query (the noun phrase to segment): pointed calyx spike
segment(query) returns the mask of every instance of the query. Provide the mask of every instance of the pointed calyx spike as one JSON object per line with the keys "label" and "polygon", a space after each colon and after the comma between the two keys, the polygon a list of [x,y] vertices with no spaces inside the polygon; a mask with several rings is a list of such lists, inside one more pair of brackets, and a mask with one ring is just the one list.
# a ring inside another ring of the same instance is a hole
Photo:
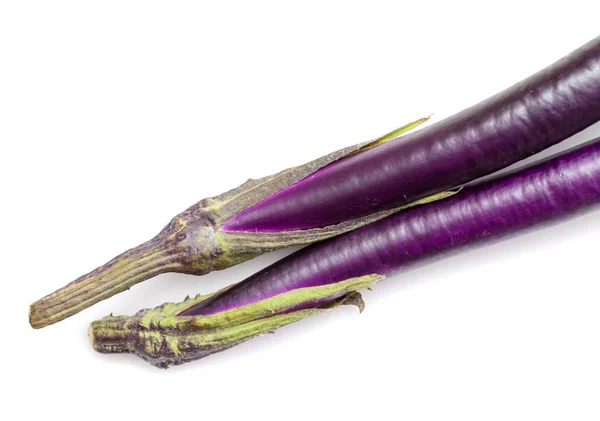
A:
{"label": "pointed calyx spike", "polygon": [[368,143],[355,152],[353,153],[358,153],[375,147],[389,141],[394,139],[416,128],[430,119],[433,114],[432,114],[427,117],[421,118],[396,129]]}

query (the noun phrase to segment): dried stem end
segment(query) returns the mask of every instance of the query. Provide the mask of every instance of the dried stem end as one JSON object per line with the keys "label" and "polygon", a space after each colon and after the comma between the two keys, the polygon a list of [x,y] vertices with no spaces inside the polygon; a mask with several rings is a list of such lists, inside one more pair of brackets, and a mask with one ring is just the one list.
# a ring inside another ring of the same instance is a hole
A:
{"label": "dried stem end", "polygon": [[[365,305],[357,290],[371,287],[384,277],[375,274],[349,279],[335,284],[292,290],[255,303],[207,316],[178,316],[185,310],[208,298],[209,296],[197,296],[180,303],[168,303],[154,309],[142,310],[132,317],[122,316],[110,316],[92,323],[89,329],[90,340],[95,350],[102,353],[133,353],[157,367],[163,368],[199,359],[214,353],[222,351],[259,335],[271,332],[278,328],[341,305],[355,304],[361,312]],[[315,307],[305,308],[311,305]]]}
{"label": "dried stem end", "polygon": [[29,311],[29,320],[32,328],[41,328],[64,319],[104,299],[128,289],[134,285],[158,274],[175,270],[179,267],[182,254],[180,250],[173,249],[157,239],[153,239],[118,256],[106,264],[79,278],[60,289],[38,300],[31,305]]}

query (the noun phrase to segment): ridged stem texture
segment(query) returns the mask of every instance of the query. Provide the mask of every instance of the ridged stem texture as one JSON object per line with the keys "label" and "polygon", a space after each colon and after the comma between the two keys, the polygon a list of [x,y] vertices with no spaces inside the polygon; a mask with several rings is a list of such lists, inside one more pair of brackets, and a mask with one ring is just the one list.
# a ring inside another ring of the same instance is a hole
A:
{"label": "ridged stem texture", "polygon": [[94,349],[102,353],[133,353],[156,366],[162,368],[198,359],[214,353],[222,351],[259,335],[270,332],[280,327],[323,312],[341,305],[355,304],[362,312],[364,304],[357,290],[370,287],[383,277],[373,275],[353,279],[349,279],[335,284],[291,291],[265,300],[209,316],[190,317],[181,315],[182,311],[208,298],[200,296],[177,303],[168,303],[154,309],[142,310],[133,316],[108,316],[91,324],[88,333]]}

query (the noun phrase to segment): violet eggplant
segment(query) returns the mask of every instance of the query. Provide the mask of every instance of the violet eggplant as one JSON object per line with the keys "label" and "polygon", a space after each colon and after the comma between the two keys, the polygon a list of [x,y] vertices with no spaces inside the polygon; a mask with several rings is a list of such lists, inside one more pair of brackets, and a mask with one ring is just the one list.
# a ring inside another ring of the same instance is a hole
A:
{"label": "violet eggplant", "polygon": [[153,310],[143,310],[133,317],[111,316],[92,323],[89,332],[94,348],[101,352],[131,352],[160,367],[191,361],[228,348],[258,335],[344,303],[352,302],[362,308],[364,304],[357,290],[371,286],[378,281],[412,265],[472,246],[517,234],[550,223],[554,223],[593,209],[600,204],[600,138],[519,171],[491,180],[464,188],[457,194],[444,200],[412,208],[332,239],[306,247],[270,266],[241,282],[210,296],[189,299],[179,304],[168,304]]}
{"label": "violet eggplant", "polygon": [[392,140],[398,133],[421,122],[416,122],[379,140],[346,148],[308,163],[259,180],[252,180],[220,196],[202,200],[175,217],[155,238],[118,256],[111,261],[31,305],[29,314],[31,326],[38,328],[60,321],[103,299],[107,298],[159,273],[176,272],[199,275],[231,266],[268,251],[287,246],[312,243],[350,231],[385,217],[409,206],[450,196],[452,188],[500,169],[557,143],[600,120],[600,38],[597,38],[544,70],[479,104],[418,132]]}

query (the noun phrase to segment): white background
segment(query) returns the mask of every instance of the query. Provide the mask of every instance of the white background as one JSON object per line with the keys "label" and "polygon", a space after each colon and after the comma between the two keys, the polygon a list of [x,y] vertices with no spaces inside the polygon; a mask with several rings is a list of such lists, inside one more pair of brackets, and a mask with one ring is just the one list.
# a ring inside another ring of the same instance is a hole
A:
{"label": "white background", "polygon": [[[387,280],[364,294],[367,306],[363,315],[348,307],[299,323],[217,355],[165,371],[156,369],[131,355],[99,355],[92,350],[87,337],[88,323],[109,313],[125,314],[201,292],[206,293],[245,277],[290,252],[280,251],[202,278],[172,274],[157,277],[58,324],[37,331],[28,327],[28,304],[157,233],[170,218],[199,199],[221,193],[252,177],[264,176],[353,143],[371,139],[409,121],[433,113],[436,121],[477,102],[547,65],[598,35],[598,1],[529,2],[439,1],[387,2],[266,2],[262,1],[174,2],[107,0],[100,2],[62,1],[5,1],[0,4],[0,65],[1,295],[2,411],[16,419],[199,419],[410,419],[597,419],[600,415],[600,283],[598,277],[599,211],[570,222],[450,258]],[[600,135],[599,124],[565,143],[560,148]]]}

